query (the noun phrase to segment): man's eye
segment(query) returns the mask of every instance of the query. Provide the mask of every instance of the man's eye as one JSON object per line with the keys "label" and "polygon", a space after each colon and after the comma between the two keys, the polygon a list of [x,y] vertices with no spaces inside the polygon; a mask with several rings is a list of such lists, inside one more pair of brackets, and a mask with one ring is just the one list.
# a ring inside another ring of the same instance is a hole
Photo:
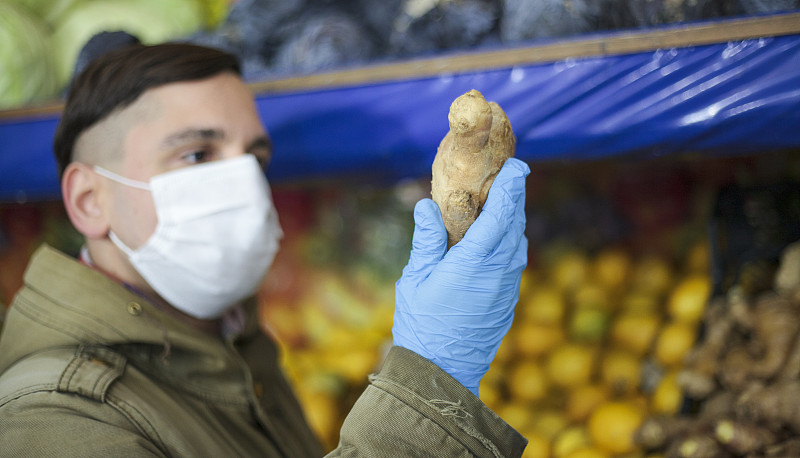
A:
{"label": "man's eye", "polygon": [[204,150],[196,150],[184,155],[183,159],[191,163],[200,163],[209,161],[211,159],[211,155],[208,151]]}

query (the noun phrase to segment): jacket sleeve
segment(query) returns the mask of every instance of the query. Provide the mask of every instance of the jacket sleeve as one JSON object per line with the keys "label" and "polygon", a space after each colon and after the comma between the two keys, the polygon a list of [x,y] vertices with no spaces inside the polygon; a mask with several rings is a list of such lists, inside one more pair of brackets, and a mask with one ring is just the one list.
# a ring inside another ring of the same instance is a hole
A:
{"label": "jacket sleeve", "polygon": [[403,347],[392,347],[379,373],[370,377],[370,384],[356,402],[343,424],[337,449],[329,453],[330,457],[366,456],[374,457],[407,456],[430,456],[433,449],[436,456],[519,457],[528,441],[482,403],[475,395],[430,361]]}

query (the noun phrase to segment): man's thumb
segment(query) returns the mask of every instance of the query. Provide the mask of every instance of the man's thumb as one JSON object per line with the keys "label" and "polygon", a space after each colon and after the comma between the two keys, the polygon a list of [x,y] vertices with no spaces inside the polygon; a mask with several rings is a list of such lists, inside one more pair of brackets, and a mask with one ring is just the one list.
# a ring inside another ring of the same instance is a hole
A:
{"label": "man's thumb", "polygon": [[415,228],[412,240],[412,248],[405,276],[422,277],[414,279],[416,283],[422,281],[439,262],[444,256],[447,250],[447,234],[439,208],[431,199],[422,199],[416,204],[414,214]]}

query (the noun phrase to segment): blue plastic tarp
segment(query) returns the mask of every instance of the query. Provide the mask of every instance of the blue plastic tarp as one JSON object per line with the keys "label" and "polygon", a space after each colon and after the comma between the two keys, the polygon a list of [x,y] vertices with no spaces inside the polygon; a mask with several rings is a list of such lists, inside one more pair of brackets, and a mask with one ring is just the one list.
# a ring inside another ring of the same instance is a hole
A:
{"label": "blue plastic tarp", "polygon": [[[258,109],[275,145],[275,156],[268,175],[273,183],[321,180],[359,180],[389,183],[402,178],[427,176],[439,142],[448,129],[447,114],[453,99],[474,87],[504,108],[518,137],[517,157],[532,162],[548,160],[574,161],[613,157],[647,158],[686,152],[705,154],[756,154],[800,147],[800,34],[632,54],[564,60],[556,62],[334,89],[257,96]],[[43,119],[0,121],[0,200],[45,199],[58,198],[59,192],[50,142],[57,123],[57,116]]]}

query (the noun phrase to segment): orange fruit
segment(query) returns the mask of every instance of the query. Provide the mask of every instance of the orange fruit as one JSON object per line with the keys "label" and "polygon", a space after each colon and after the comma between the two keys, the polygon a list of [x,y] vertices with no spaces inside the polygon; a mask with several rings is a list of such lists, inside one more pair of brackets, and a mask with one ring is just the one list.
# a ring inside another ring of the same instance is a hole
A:
{"label": "orange fruit", "polygon": [[555,349],[549,356],[546,362],[545,370],[551,382],[557,386],[569,388],[587,384],[593,374],[596,351],[593,346],[571,343],[567,343]]}
{"label": "orange fruit", "polygon": [[637,403],[619,400],[621,401],[608,401],[598,406],[589,417],[587,424],[589,435],[593,443],[602,450],[610,454],[619,454],[630,453],[636,450],[633,438],[634,434],[641,424],[644,418],[644,411]]}

